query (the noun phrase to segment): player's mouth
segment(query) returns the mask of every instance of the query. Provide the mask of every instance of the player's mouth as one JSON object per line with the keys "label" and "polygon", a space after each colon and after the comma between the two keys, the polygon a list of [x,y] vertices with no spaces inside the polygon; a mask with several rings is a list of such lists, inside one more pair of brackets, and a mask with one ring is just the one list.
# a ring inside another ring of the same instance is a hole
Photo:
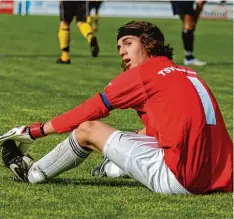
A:
{"label": "player's mouth", "polygon": [[129,68],[130,68],[131,64],[131,59],[125,59],[124,62],[126,67]]}

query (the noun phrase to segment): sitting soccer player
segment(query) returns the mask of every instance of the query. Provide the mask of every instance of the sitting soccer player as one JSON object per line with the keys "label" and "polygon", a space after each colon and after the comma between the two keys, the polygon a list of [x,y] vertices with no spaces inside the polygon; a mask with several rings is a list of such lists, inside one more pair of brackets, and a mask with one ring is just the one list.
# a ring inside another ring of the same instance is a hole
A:
{"label": "sitting soccer player", "polygon": [[[99,151],[108,159],[130,176],[155,192],[167,194],[202,194],[214,192],[233,192],[232,176],[233,170],[233,145],[224,123],[217,101],[205,82],[192,69],[176,65],[172,60],[172,48],[165,44],[164,36],[159,28],[151,23],[140,21],[132,21],[119,28],[117,36],[117,47],[125,70],[110,82],[104,89],[104,93],[98,93],[72,109],[57,116],[45,123],[36,123],[32,125],[12,129],[0,138],[2,145],[2,158],[5,164],[20,181],[32,183],[42,183],[54,177],[63,172],[80,165],[90,154],[94,150]],[[98,120],[108,116],[111,110],[128,108],[136,110],[145,127],[137,133],[117,130],[109,125]],[[70,136],[58,145],[49,153],[36,162],[21,152],[22,144],[30,144],[34,140],[55,133],[64,133],[71,132]],[[16,141],[21,143],[17,148]]]}
{"label": "sitting soccer player", "polygon": [[206,62],[196,59],[193,52],[194,52],[194,34],[197,23],[201,12],[206,1],[202,1],[198,0],[200,1],[196,1],[196,9],[194,9],[194,5],[195,1],[171,1],[173,12],[175,15],[178,14],[183,24],[182,31],[182,38],[184,49],[185,56],[184,59],[184,64],[186,65],[190,65],[203,66],[207,64]]}
{"label": "sitting soccer player", "polygon": [[[89,9],[88,11],[87,22],[91,25],[94,32],[97,32],[98,31],[99,19],[100,21],[99,11],[100,7],[103,2],[104,1],[95,0],[97,1],[88,1],[88,5]],[[91,10],[94,9],[95,11],[93,17],[91,14]]]}
{"label": "sitting soccer player", "polygon": [[76,16],[76,21],[77,27],[80,31],[82,35],[86,38],[90,46],[92,56],[97,57],[99,52],[99,48],[96,36],[94,34],[92,28],[90,24],[86,22],[87,4],[89,4],[85,1],[60,1],[59,5],[60,13],[60,23],[58,36],[59,40],[60,48],[62,52],[61,56],[57,59],[57,63],[65,64],[69,64],[71,63],[70,56],[70,25],[72,21],[74,16]]}

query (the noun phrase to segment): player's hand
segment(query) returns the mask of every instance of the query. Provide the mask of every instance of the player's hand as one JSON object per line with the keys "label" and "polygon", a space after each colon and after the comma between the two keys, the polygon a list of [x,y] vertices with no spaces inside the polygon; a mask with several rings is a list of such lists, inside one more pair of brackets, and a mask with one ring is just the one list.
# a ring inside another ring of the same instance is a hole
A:
{"label": "player's hand", "polygon": [[0,136],[0,145],[7,140],[13,140],[24,143],[32,143],[33,141],[33,140],[29,134],[29,126],[22,126],[20,127],[16,127],[10,130],[6,133],[4,135]]}
{"label": "player's hand", "polygon": [[25,148],[27,149],[32,142],[36,139],[41,137],[46,136],[43,130],[43,124],[41,123],[35,123],[30,126],[26,126],[16,127],[10,130],[6,133],[4,135],[0,136],[0,145],[7,140],[14,140],[17,142],[19,142],[19,147],[21,148]]}

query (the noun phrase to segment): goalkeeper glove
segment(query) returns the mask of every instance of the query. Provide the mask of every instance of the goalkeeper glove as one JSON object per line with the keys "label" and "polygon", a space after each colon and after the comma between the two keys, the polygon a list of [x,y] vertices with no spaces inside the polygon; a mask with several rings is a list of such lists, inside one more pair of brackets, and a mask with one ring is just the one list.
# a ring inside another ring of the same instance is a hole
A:
{"label": "goalkeeper glove", "polygon": [[14,140],[20,142],[19,147],[19,148],[23,154],[24,153],[32,143],[35,139],[46,136],[43,129],[44,124],[42,123],[34,123],[33,125],[27,126],[16,127],[10,130],[6,133],[4,135],[0,136],[0,145],[7,140]]}

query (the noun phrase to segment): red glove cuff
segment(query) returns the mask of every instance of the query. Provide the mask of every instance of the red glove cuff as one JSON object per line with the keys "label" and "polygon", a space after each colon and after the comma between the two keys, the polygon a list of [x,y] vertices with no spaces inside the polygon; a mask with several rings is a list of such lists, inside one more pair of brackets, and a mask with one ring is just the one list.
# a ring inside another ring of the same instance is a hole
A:
{"label": "red glove cuff", "polygon": [[46,134],[45,134],[43,129],[44,123],[41,123],[40,122],[32,124],[29,128],[29,134],[32,139],[35,139],[40,138],[46,136]]}

